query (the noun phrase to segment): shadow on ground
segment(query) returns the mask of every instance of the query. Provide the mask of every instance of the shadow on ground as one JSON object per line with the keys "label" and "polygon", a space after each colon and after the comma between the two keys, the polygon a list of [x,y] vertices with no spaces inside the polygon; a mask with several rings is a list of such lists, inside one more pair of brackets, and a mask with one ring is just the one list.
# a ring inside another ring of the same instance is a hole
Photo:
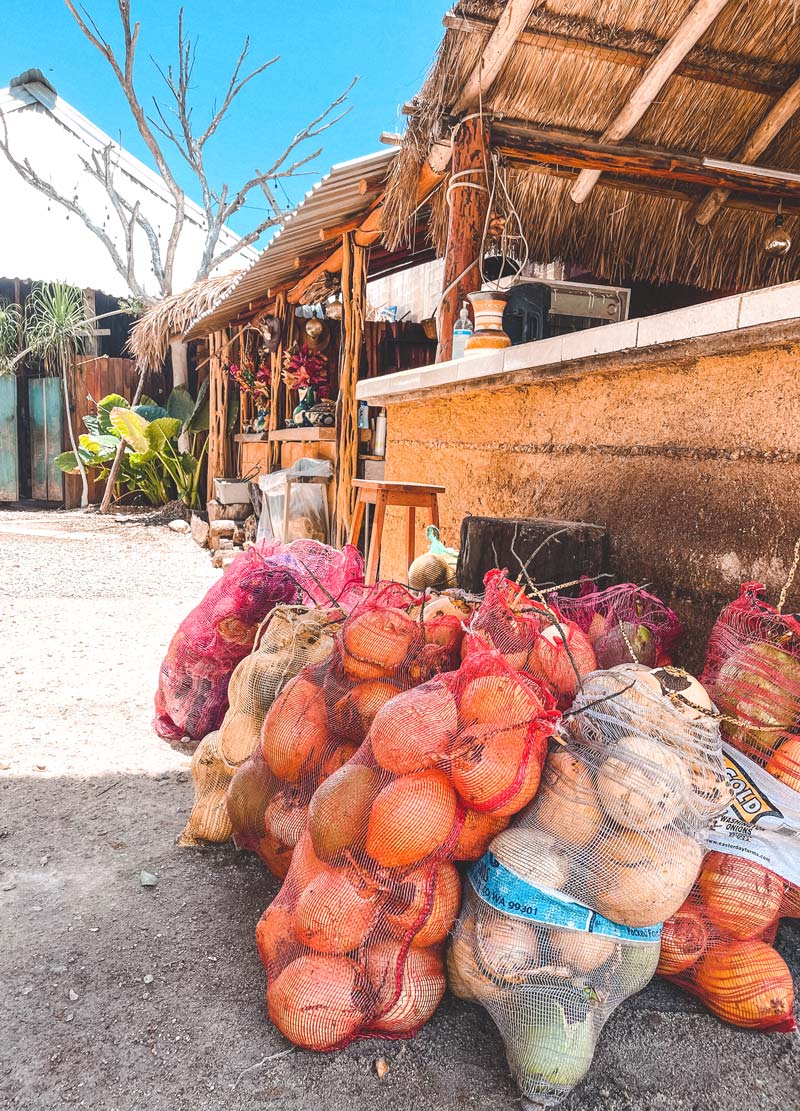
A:
{"label": "shadow on ground", "polygon": [[[184,770],[153,776],[79,778],[18,776],[0,784],[0,903],[4,925],[0,964],[5,1015],[0,1058],[0,1107],[38,1111],[69,1105],[111,1111],[281,1108],[286,1111],[327,1107],[342,1111],[419,1111],[423,1108],[517,1109],[520,1102],[509,1078],[500,1041],[484,1011],[449,997],[419,1037],[408,1043],[361,1042],[338,1054],[283,1053],[289,1046],[266,1020],[263,977],[252,930],[277,886],[256,858],[231,848],[179,849],[173,842],[186,817],[191,788]],[[800,1050],[796,1036],[758,1036],[724,1027],[665,984],[656,984],[621,1008],[605,1032],[589,1083],[564,1106],[571,1111],[717,1111],[740,1105],[772,1111],[798,1106]],[[800,929],[784,923],[779,948],[800,968]],[[142,888],[138,876],[143,869],[159,876],[156,887]],[[373,1067],[378,1055],[389,1062],[389,1075],[380,1081]]]}

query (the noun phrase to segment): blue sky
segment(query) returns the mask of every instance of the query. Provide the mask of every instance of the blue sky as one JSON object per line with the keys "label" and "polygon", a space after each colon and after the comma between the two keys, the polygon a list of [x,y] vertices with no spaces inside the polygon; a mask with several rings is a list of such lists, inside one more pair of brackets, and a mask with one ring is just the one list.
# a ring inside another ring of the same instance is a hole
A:
{"label": "blue sky", "polygon": [[[295,202],[331,164],[377,150],[379,132],[401,130],[400,105],[419,89],[442,34],[441,20],[449,0],[299,0],[227,0],[185,0],[187,30],[198,40],[193,99],[197,121],[203,121],[222,94],[244,38],[250,34],[253,66],[277,54],[282,58],[242,92],[227,123],[208,145],[206,160],[212,182],[239,184],[257,167],[264,168],[308,120],[318,114],[357,74],[361,79],[351,95],[352,112],[316,142],[325,148],[308,175],[285,183],[290,199]],[[65,99],[143,160],[151,161],[108,65],[80,33],[62,0],[1,0],[0,85],[28,67],[39,67]],[[178,3],[171,0],[133,0],[133,15],[143,23],[137,56],[137,87],[142,101],[163,89],[150,55],[165,65],[175,60]],[[120,41],[116,0],[84,0],[86,7],[114,46]],[[252,210],[242,212],[236,226],[243,231],[257,218],[263,204],[254,193]],[[190,176],[180,178],[190,195],[198,196]]]}

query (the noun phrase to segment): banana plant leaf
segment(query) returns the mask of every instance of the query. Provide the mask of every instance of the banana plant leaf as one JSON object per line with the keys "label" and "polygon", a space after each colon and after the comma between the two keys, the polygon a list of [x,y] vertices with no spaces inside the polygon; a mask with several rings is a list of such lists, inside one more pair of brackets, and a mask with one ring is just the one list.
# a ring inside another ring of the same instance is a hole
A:
{"label": "banana plant leaf", "polygon": [[147,420],[151,422],[160,418],[164,418],[168,416],[168,411],[164,407],[154,403],[155,404],[140,404],[133,407],[133,411],[142,416]]}
{"label": "banana plant leaf", "polygon": [[163,453],[167,442],[177,437],[181,429],[181,422],[177,419],[164,416],[148,423],[145,430],[145,437],[150,448],[159,455]]}
{"label": "banana plant leaf", "polygon": [[195,411],[195,402],[187,388],[181,385],[173,389],[167,402],[167,414],[172,418],[179,420],[182,427],[186,426]]}
{"label": "banana plant leaf", "polygon": [[115,455],[120,442],[118,437],[110,435],[102,435],[95,436],[88,434],[84,434],[79,437],[79,447],[83,449],[93,457],[93,462],[99,463],[109,459],[113,459]]}
{"label": "banana plant leaf", "polygon": [[209,382],[207,378],[201,385],[198,394],[193,410],[185,425],[185,431],[193,433],[209,430]]}

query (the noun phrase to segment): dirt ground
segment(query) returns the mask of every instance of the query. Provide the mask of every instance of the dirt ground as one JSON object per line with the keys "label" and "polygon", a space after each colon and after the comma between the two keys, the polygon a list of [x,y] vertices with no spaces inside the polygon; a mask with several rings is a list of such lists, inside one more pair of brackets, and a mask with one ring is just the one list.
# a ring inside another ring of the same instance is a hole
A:
{"label": "dirt ground", "polygon": [[[417,1111],[421,1109],[509,1111],[521,1105],[506,1068],[501,1042],[484,1011],[448,997],[427,1027],[410,1043],[361,1042],[334,1056],[293,1051],[266,1019],[263,975],[253,940],[254,925],[277,887],[256,858],[232,849],[181,849],[174,844],[192,802],[188,760],[170,751],[149,729],[157,667],[175,626],[217,576],[192,540],[161,527],[109,522],[84,513],[0,513],[0,887],[0,998],[0,1109],[43,1111],[66,1105],[103,1111],[278,1110]],[[754,1035],[723,1026],[676,990],[657,982],[618,1010],[606,1028],[590,1078],[564,1106],[571,1111],[729,1111],[732,1106],[784,1111],[800,1105],[800,1046],[797,1035]],[[782,925],[778,948],[800,971],[800,930],[794,922]],[[142,869],[158,876],[156,887],[140,886]],[[390,1068],[379,1080],[373,1063],[382,1055]]]}

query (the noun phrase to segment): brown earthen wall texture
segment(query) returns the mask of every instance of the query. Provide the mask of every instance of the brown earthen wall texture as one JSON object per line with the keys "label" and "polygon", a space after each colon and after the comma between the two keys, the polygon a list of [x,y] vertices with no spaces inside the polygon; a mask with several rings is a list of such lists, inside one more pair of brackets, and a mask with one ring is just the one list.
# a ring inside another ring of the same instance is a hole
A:
{"label": "brown earthen wall texture", "polygon": [[[740,582],[754,579],[767,583],[774,601],[785,579],[800,526],[800,345],[782,345],[723,357],[709,356],[635,369],[394,404],[388,407],[387,479],[440,483],[448,488],[440,500],[443,539],[457,548],[461,519],[466,515],[553,517],[601,523],[610,530],[615,576],[650,584],[676,607],[691,628],[686,663],[696,668],[702,660],[704,639],[719,607],[737,593]],[[405,580],[405,521],[396,510],[387,520],[381,574]],[[788,600],[800,606],[800,593],[794,591]],[[425,541],[419,523],[418,552]]]}

